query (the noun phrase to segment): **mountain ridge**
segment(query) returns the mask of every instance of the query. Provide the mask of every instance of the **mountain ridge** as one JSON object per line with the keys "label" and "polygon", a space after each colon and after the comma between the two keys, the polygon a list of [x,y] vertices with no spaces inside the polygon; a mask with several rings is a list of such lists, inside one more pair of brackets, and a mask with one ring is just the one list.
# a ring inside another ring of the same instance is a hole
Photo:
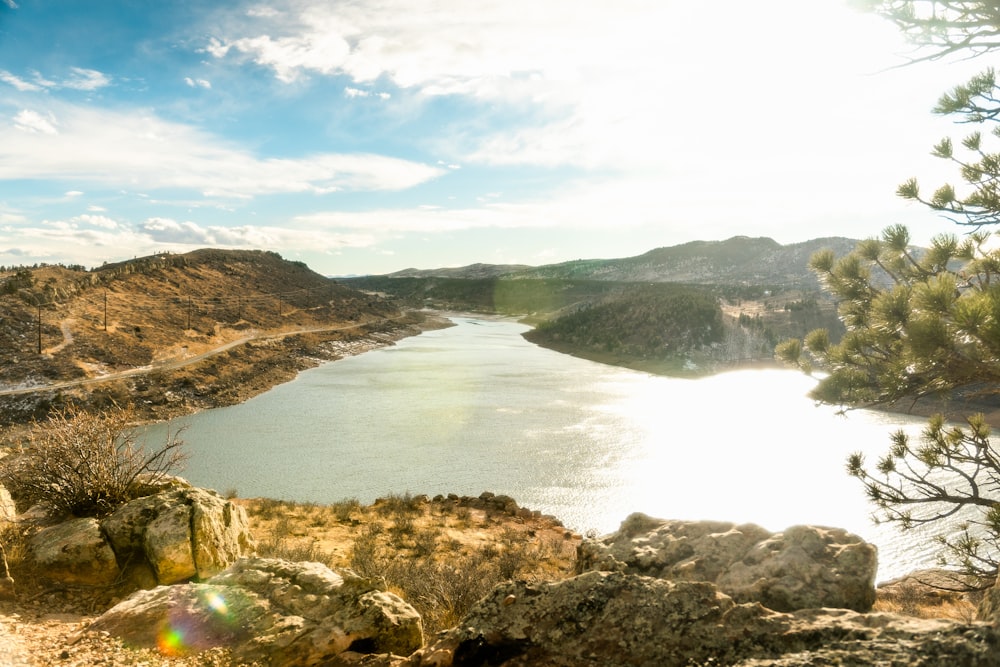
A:
{"label": "mountain ridge", "polygon": [[478,263],[460,267],[445,267],[429,269],[407,269],[383,275],[389,278],[445,278],[474,279],[490,277],[506,280],[529,279],[563,279],[626,282],[675,282],[699,284],[753,284],[815,289],[820,285],[808,267],[809,256],[821,249],[830,248],[839,256],[849,253],[860,241],[844,237],[824,237],[783,245],[768,237],[735,236],[721,241],[693,241],[673,246],[660,247],[632,257],[605,259],[581,259],[532,267],[521,265],[495,265]]}

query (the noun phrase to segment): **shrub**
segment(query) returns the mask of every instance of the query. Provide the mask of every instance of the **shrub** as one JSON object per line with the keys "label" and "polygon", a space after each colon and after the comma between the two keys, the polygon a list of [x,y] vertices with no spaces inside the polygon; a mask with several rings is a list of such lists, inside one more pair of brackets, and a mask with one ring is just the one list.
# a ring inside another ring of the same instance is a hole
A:
{"label": "shrub", "polygon": [[333,568],[335,559],[333,553],[323,550],[315,540],[290,540],[282,536],[262,541],[257,546],[257,555],[261,557],[282,559],[290,561],[310,561],[320,563]]}
{"label": "shrub", "polygon": [[422,509],[421,504],[425,500],[426,496],[413,496],[408,491],[401,495],[393,493],[384,498],[377,499],[375,503],[376,512],[384,516],[404,517],[421,513]]}
{"label": "shrub", "polygon": [[350,498],[336,502],[331,506],[338,521],[342,523],[349,523],[352,518],[352,513],[358,512],[362,508],[360,501],[355,498]]}
{"label": "shrub", "polygon": [[58,410],[44,423],[35,422],[31,430],[29,444],[18,453],[0,460],[0,481],[20,504],[40,505],[54,515],[100,516],[141,495],[141,486],[155,485],[180,466],[184,458],[179,431],[168,432],[165,442],[158,449],[148,450],[139,442],[134,408],[115,405],[99,413],[88,413],[77,407],[65,407]]}

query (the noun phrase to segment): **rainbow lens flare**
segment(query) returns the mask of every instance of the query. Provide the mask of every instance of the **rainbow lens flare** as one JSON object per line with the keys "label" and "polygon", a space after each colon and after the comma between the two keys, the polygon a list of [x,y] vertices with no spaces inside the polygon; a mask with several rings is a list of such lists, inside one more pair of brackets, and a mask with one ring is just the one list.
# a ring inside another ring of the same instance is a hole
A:
{"label": "rainbow lens flare", "polygon": [[215,588],[207,587],[198,591],[197,597],[188,604],[180,604],[172,608],[160,624],[156,633],[157,647],[162,655],[170,657],[182,656],[220,645],[224,638],[231,636],[237,624],[234,615],[222,593]]}

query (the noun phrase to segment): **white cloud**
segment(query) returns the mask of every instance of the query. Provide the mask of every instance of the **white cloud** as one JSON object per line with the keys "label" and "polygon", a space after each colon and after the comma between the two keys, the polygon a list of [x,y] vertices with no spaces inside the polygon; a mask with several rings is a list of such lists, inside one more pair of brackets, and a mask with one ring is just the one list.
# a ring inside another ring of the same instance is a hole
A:
{"label": "white cloud", "polygon": [[366,248],[375,244],[374,236],[363,233],[318,232],[312,229],[289,229],[277,227],[249,225],[229,228],[159,217],[149,218],[135,225],[124,224],[103,216],[77,216],[64,220],[46,220],[34,223],[21,216],[5,216],[0,213],[0,223],[9,222],[5,225],[0,224],[0,263],[4,263],[3,256],[10,256],[17,261],[60,261],[95,266],[105,262],[119,261],[124,257],[141,256],[163,251],[184,252],[208,246],[238,248],[268,249],[286,253],[321,251],[335,252],[344,248]]}
{"label": "white cloud", "polygon": [[91,205],[86,209],[91,212],[102,213],[108,210],[104,207],[96,205]]}
{"label": "white cloud", "polygon": [[259,18],[268,18],[277,16],[281,13],[273,7],[261,6],[253,7],[246,11],[247,16]]}
{"label": "white cloud", "polygon": [[[471,2],[460,0],[361,0],[334,4],[319,0],[286,0],[282,13],[263,20],[233,20],[206,48],[213,56],[268,67],[280,81],[293,82],[304,76],[341,76],[356,83],[344,88],[347,97],[361,97],[370,83],[383,80],[426,95],[455,95],[516,110],[516,121],[483,135],[480,127],[442,139],[437,150],[458,159],[491,165],[569,166],[596,169],[671,171],[679,162],[694,161],[708,170],[712,154],[758,154],[769,149],[767,138],[796,136],[800,154],[803,137],[819,138],[841,163],[869,144],[881,144],[883,133],[914,136],[921,127],[901,128],[893,114],[880,115],[872,109],[907,108],[929,109],[939,93],[966,77],[924,69],[874,73],[902,62],[903,40],[891,24],[870,14],[848,12],[835,1],[804,3],[798,0],[778,0],[765,6],[746,2],[723,2],[725,20],[709,21],[701,4],[640,0],[585,2],[574,0]],[[864,131],[857,136],[818,128],[844,128],[846,119]],[[899,97],[908,80],[910,90],[927,92],[923,97]],[[844,34],[852,35],[852,47],[844,49]],[[850,101],[870,97],[873,101],[857,106]]]}
{"label": "white cloud", "polygon": [[73,198],[81,196],[86,193],[78,190],[72,190],[64,193],[64,196],[69,197],[73,197]]}
{"label": "white cloud", "polygon": [[278,79],[287,83],[295,82],[303,73],[312,72],[327,75],[335,74],[339,70],[350,51],[350,45],[338,32],[337,27],[331,26],[329,30],[318,27],[317,32],[304,36],[299,36],[272,38],[269,34],[239,39],[231,42],[215,42],[208,47],[208,52],[217,57],[224,56],[234,49],[250,58],[254,63],[273,69]]}
{"label": "white cloud", "polygon": [[194,79],[189,77],[185,77],[184,80],[186,84],[190,87],[198,87],[206,89],[210,89],[212,84],[208,80],[202,79]]}
{"label": "white cloud", "polygon": [[118,222],[106,216],[100,215],[82,214],[71,219],[71,222],[78,223],[82,223],[96,227],[112,230],[120,228]]}
{"label": "white cloud", "polygon": [[92,91],[110,85],[112,79],[101,71],[77,67],[71,67],[69,76],[61,80],[48,79],[39,72],[31,71],[33,81],[30,82],[9,72],[0,70],[0,80],[14,87],[21,92],[38,92],[44,90],[50,90],[67,89],[85,91]]}
{"label": "white cloud", "polygon": [[[13,128],[22,132],[30,134],[34,134],[55,135],[59,133],[56,127],[57,124],[55,118],[50,114],[43,115],[38,112],[31,110],[22,110],[15,115]],[[0,137],[4,134],[3,130],[0,130]],[[0,151],[4,150],[0,147]]]}
{"label": "white cloud", "polygon": [[14,9],[18,9],[19,7],[17,3],[13,0],[4,0],[4,2],[9,8]]}
{"label": "white cloud", "polygon": [[380,99],[387,100],[391,98],[391,94],[386,92],[378,92],[349,87],[345,87],[344,92],[345,96],[349,98],[362,98],[377,97]]}
{"label": "white cloud", "polygon": [[322,153],[302,157],[262,158],[196,128],[160,119],[153,113],[141,110],[111,111],[79,106],[54,104],[46,113],[23,109],[8,128],[0,127],[0,179],[71,179],[83,183],[100,183],[133,190],[144,189],[182,188],[216,196],[242,198],[263,194],[300,192],[321,194],[339,191],[407,189],[445,173],[438,167],[374,154],[344,154]]}
{"label": "white cloud", "polygon": [[70,77],[61,82],[60,87],[85,91],[92,91],[110,85],[111,79],[106,75],[96,70],[76,67],[72,67]]}
{"label": "white cloud", "polygon": [[196,248],[208,246],[225,247],[265,248],[288,251],[302,250],[333,249],[347,247],[367,247],[374,242],[372,235],[360,233],[317,232],[311,229],[299,229],[282,227],[246,225],[234,227],[204,226],[192,221],[179,221],[168,218],[157,217],[148,219],[139,224],[137,230],[156,244]]}
{"label": "white cloud", "polygon": [[22,214],[6,212],[0,212],[0,225],[17,224],[27,222],[27,218]]}
{"label": "white cloud", "polygon": [[24,92],[35,92],[43,90],[42,86],[31,83],[20,78],[4,70],[0,70],[0,80],[12,86],[18,90]]}

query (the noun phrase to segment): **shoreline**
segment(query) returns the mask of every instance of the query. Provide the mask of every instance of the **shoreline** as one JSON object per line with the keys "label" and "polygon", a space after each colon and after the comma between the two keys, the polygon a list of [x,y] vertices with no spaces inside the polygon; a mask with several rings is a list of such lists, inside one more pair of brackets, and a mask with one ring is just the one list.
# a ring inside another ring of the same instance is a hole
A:
{"label": "shoreline", "polygon": [[212,357],[197,360],[181,367],[100,379],[73,387],[39,387],[29,392],[0,396],[0,448],[15,447],[26,439],[33,422],[42,418],[51,406],[71,399],[89,410],[99,410],[108,403],[131,404],[137,408],[140,424],[166,422],[211,409],[239,404],[293,379],[301,372],[320,365],[392,345],[398,340],[454,325],[436,311],[408,310],[396,321],[376,323],[350,331],[292,332],[281,338],[252,341]]}
{"label": "shoreline", "polygon": [[203,404],[184,406],[191,409],[174,411],[149,421],[167,421],[211,409],[239,404],[294,379],[303,371],[346,358],[394,345],[397,341],[429,331],[454,326],[451,322],[427,310],[409,310],[389,328],[381,328],[346,337],[337,335],[307,334],[289,336],[287,349],[277,351],[265,364],[255,365],[253,376],[232,382],[231,391],[217,394]]}

